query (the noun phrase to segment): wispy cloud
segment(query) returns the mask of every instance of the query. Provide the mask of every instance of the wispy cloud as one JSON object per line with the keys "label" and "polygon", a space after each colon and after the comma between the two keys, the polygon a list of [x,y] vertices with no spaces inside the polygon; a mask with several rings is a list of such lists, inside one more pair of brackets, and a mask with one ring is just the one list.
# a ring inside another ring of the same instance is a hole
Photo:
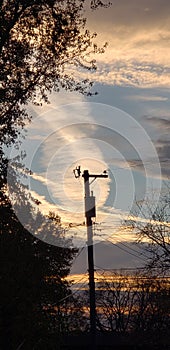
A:
{"label": "wispy cloud", "polygon": [[[97,220],[105,230],[107,236],[116,232],[122,221],[132,207],[137,192],[143,195],[149,188],[149,177],[160,179],[159,164],[155,150],[150,139],[140,124],[133,118],[122,111],[107,105],[85,102],[81,100],[76,103],[61,105],[51,105],[45,108],[39,116],[35,107],[33,122],[29,129],[26,142],[29,162],[26,166],[33,171],[32,178],[46,187],[39,189],[39,201],[42,193],[42,208],[48,210],[52,207],[60,215],[65,223],[70,224],[69,229],[70,234],[74,235],[76,224],[80,225],[84,220],[84,187],[82,177],[78,180],[74,178],[73,169],[80,164],[83,170],[88,169],[92,173],[100,174],[108,167],[110,176],[108,180],[99,179],[91,184],[91,188],[96,196]],[[81,243],[82,237],[86,242],[86,229],[81,225],[75,240]],[[140,185],[134,175],[135,170],[144,176]],[[100,232],[97,228],[95,239],[100,241],[106,236],[101,237]],[[36,187],[35,183],[30,182],[30,189],[34,191]],[[29,144],[33,145],[34,140],[37,146],[31,148],[31,155]],[[43,136],[36,139],[36,135]]]}
{"label": "wispy cloud", "polygon": [[165,116],[164,116],[162,112],[162,116],[145,116],[144,118],[146,123],[150,124],[155,132],[156,137],[154,138],[154,142],[157,152],[161,166],[162,172],[162,178],[167,179],[165,180],[169,179],[170,175],[170,139],[169,135],[170,131],[170,122],[169,115]]}
{"label": "wispy cloud", "polygon": [[105,53],[98,57],[98,71],[94,74],[93,79],[97,82],[101,82],[107,84],[132,86],[145,88],[170,86],[170,52],[169,48],[170,34],[170,7],[168,1],[154,0],[141,1],[137,0],[131,0],[129,1],[121,0],[114,2],[110,8],[104,11],[99,11],[94,14],[88,14],[89,19],[88,22],[92,30],[96,31],[98,34],[97,40],[99,44],[103,43],[107,41],[109,46]]}
{"label": "wispy cloud", "polygon": [[160,131],[166,133],[170,131],[170,119],[167,117],[162,116],[162,117],[146,116],[145,120],[151,124],[151,125],[157,129],[162,130]]}
{"label": "wispy cloud", "polygon": [[[136,49],[132,58],[128,56],[123,48],[119,53],[113,50],[111,56],[113,57],[112,62],[108,62],[108,56],[106,55],[102,57],[102,62],[98,62],[98,69],[94,74],[81,72],[80,74],[76,72],[77,76],[85,77],[93,80],[94,82],[117,86],[123,86],[143,88],[170,88],[170,65],[167,66],[163,63],[158,64],[150,58],[148,59],[140,58]],[[168,60],[170,59],[170,55],[168,52]],[[164,55],[167,55],[167,52],[164,52]],[[157,49],[162,50],[160,47]]]}
{"label": "wispy cloud", "polygon": [[134,95],[127,96],[124,98],[130,100],[134,101],[151,102],[163,102],[168,101],[168,97],[155,95],[147,95],[138,94]]}

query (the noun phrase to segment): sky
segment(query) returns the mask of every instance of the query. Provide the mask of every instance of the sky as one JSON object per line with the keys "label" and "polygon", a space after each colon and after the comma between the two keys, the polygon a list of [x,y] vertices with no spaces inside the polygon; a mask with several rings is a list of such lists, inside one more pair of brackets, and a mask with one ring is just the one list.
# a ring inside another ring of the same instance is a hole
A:
{"label": "sky", "polygon": [[[40,107],[29,105],[29,110],[33,118],[22,146],[26,151],[27,155],[25,161],[27,167],[34,172],[27,181],[32,194],[41,201],[40,209],[47,213],[51,209],[60,215],[63,223],[68,228],[67,232],[68,238],[73,237],[74,244],[84,249],[73,265],[72,270],[73,274],[86,272],[86,228],[84,224],[84,185],[82,177],[78,179],[74,178],[73,170],[80,164],[82,172],[87,169],[92,173],[101,174],[106,169],[108,173],[108,179],[97,179],[89,186],[96,198],[97,215],[94,221],[95,260],[97,265],[106,268],[136,267],[144,264],[147,260],[147,256],[140,253],[139,245],[133,245],[137,237],[122,226],[122,221],[130,215],[134,207],[135,200],[142,200],[154,192],[156,204],[159,200],[162,181],[169,178],[170,122],[170,100],[169,96],[170,78],[170,2],[166,0],[118,0],[113,2],[110,8],[97,10],[92,12],[86,11],[88,29],[97,33],[96,43],[102,46],[105,42],[109,42],[104,54],[95,56],[97,62],[97,71],[92,74],[85,71],[76,71],[75,75],[90,79],[94,81],[93,91],[98,91],[97,95],[90,97],[86,97],[79,94],[62,91],[58,93],[52,93],[50,97],[50,104]],[[136,220],[141,217],[141,212],[137,212]]]}

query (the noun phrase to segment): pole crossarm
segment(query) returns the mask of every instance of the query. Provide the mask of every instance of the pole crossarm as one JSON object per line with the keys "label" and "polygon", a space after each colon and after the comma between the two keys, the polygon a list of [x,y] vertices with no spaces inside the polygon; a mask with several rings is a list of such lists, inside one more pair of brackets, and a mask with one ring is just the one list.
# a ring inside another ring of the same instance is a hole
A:
{"label": "pole crossarm", "polygon": [[[91,178],[92,177],[96,179],[97,178],[108,178],[108,175],[106,174],[96,174],[98,175],[94,174],[88,174],[88,177]],[[82,177],[85,178],[86,174],[85,176],[83,172]]]}

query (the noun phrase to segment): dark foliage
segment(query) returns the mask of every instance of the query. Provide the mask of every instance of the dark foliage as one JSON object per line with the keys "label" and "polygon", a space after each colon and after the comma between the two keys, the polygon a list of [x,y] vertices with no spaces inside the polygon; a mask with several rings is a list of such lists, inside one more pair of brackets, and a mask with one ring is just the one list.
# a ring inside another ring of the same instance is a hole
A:
{"label": "dark foliage", "polygon": [[[59,333],[60,329],[59,324],[64,318],[64,314],[57,318],[58,313],[53,309],[53,317],[52,314],[52,306],[60,305],[60,300],[71,293],[68,284],[64,279],[69,272],[71,262],[76,250],[69,248],[61,248],[49,245],[44,243],[33,236],[26,230],[22,226],[15,215],[7,197],[1,194],[0,202],[0,213],[1,217],[0,228],[0,254],[1,258],[0,271],[0,306],[0,329],[1,349],[15,349],[24,341],[29,344],[37,338],[39,340],[54,330]],[[55,314],[55,321],[53,319]]]}
{"label": "dark foliage", "polygon": [[[0,44],[0,96],[1,100],[0,113],[0,213],[0,302],[0,348],[4,350],[43,348],[48,348],[48,339],[55,331],[56,339],[61,332],[61,324],[64,329],[68,329],[69,317],[71,317],[72,330],[75,310],[72,305],[68,310],[65,301],[62,307],[60,301],[66,298],[70,291],[68,283],[64,279],[68,274],[72,259],[76,251],[70,247],[66,240],[64,248],[48,245],[29,233],[20,223],[4,190],[6,190],[8,160],[4,152],[4,147],[13,145],[18,146],[18,137],[26,125],[31,119],[26,110],[26,103],[31,102],[37,104],[48,101],[47,94],[53,90],[58,91],[62,88],[71,91],[77,91],[84,94],[91,94],[90,90],[92,83],[86,79],[82,80],[74,73],[83,69],[92,71],[96,69],[95,60],[90,58],[90,54],[102,53],[104,48],[99,49],[94,41],[96,34],[91,34],[86,27],[86,20],[84,16],[85,0],[1,0],[0,5],[0,25],[1,29]],[[16,177],[15,169],[11,167],[13,179],[12,184],[21,195],[17,204],[24,215],[26,209],[30,220],[32,220],[33,209],[24,191],[18,173]],[[61,224],[56,216],[52,215],[46,225],[42,234],[46,234]],[[106,5],[101,1],[91,1],[91,9]],[[37,215],[39,225],[45,220],[39,211]],[[19,166],[23,167],[21,158]],[[61,239],[65,240],[64,234]],[[68,311],[72,309],[71,315]]]}
{"label": "dark foliage", "polygon": [[[0,88],[1,102],[1,119],[0,140],[1,144],[8,144],[13,143],[29,118],[24,106],[30,101],[34,103],[48,102],[47,93],[54,89],[57,91],[61,88],[71,91],[78,91],[86,94],[90,94],[91,82],[77,78],[75,73],[78,69],[95,70],[96,68],[95,60],[90,58],[91,53],[103,52],[104,48],[99,49],[93,41],[97,33],[92,34],[85,28],[86,22],[84,15],[84,0],[23,0],[3,0],[0,6],[0,25],[1,29],[0,48],[0,58],[1,84]],[[101,2],[93,1],[91,5],[93,9],[105,5]]]}

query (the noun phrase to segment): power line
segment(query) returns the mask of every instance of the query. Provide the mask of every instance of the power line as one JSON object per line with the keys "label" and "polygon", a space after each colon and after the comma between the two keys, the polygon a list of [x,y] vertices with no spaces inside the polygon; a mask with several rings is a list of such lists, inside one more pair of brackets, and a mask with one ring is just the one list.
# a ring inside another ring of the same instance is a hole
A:
{"label": "power line", "polygon": [[[124,248],[126,248],[133,251],[134,252],[143,256],[147,259],[149,259],[149,257],[144,253],[140,252],[137,250],[133,248],[121,241],[119,241],[114,244],[120,244],[124,246],[126,247]],[[113,243],[111,240],[111,239],[108,238],[108,241]]]}
{"label": "power line", "polygon": [[74,285],[79,284],[83,279],[84,281],[84,279],[86,276],[87,272],[85,272],[84,274],[83,272],[83,277],[82,277],[77,281],[72,285]]}
{"label": "power line", "polygon": [[84,245],[83,247],[79,248],[79,251],[73,261],[72,264],[76,263],[75,262],[78,258],[84,249]]}
{"label": "power line", "polygon": [[[80,284],[80,287],[73,292],[69,294],[55,303],[54,303],[50,306],[58,306],[56,305],[64,301],[70,297],[75,295],[75,294],[81,290],[82,286],[86,285],[87,285],[87,281],[84,282],[84,284],[83,282],[81,286]],[[76,284],[80,283],[83,279],[85,279],[86,276],[83,276],[79,281],[74,284]]]}
{"label": "power line", "polygon": [[131,252],[130,252],[127,250],[123,248],[118,245],[120,243],[117,244],[112,242],[111,240],[107,239],[108,242],[117,247],[123,251],[135,257],[138,257],[136,258],[143,260],[146,264],[146,260],[140,256],[137,255]]}
{"label": "power line", "polygon": [[[135,271],[135,272],[139,271],[143,271],[148,270],[143,267],[138,267],[140,268],[130,268],[114,269],[110,269],[100,268],[97,270],[96,271],[97,274],[107,280],[107,277],[130,277],[140,279],[152,279],[167,280],[167,284],[168,283],[170,279],[170,275],[160,275],[152,276],[144,274],[145,275],[133,275],[127,276],[125,275],[121,276],[123,275],[116,276],[118,275],[106,275],[105,272],[117,272],[115,273],[122,271]],[[103,272],[98,272],[101,271]]]}
{"label": "power line", "polygon": [[141,255],[148,259],[150,258],[145,254],[134,249],[135,248],[130,247],[126,244],[122,242],[117,242],[120,244],[121,244],[127,248],[135,252],[136,253]]}
{"label": "power line", "polygon": [[143,267],[135,267],[137,268],[133,267],[129,267],[125,268],[126,267],[114,268],[107,268],[101,267],[97,265],[94,266],[99,270],[108,271],[127,271],[125,270],[129,271],[133,270],[131,271],[140,270],[144,270],[147,268]]}
{"label": "power line", "polygon": [[[112,268],[107,268],[101,267],[97,265],[95,265],[95,268],[97,268],[98,270],[94,269],[96,270],[94,271],[101,271],[99,270],[105,271],[128,271],[147,270],[147,268],[145,267],[128,267]],[[155,266],[152,266],[148,269],[152,269],[159,270],[159,268]],[[167,267],[170,268],[170,266]]]}

